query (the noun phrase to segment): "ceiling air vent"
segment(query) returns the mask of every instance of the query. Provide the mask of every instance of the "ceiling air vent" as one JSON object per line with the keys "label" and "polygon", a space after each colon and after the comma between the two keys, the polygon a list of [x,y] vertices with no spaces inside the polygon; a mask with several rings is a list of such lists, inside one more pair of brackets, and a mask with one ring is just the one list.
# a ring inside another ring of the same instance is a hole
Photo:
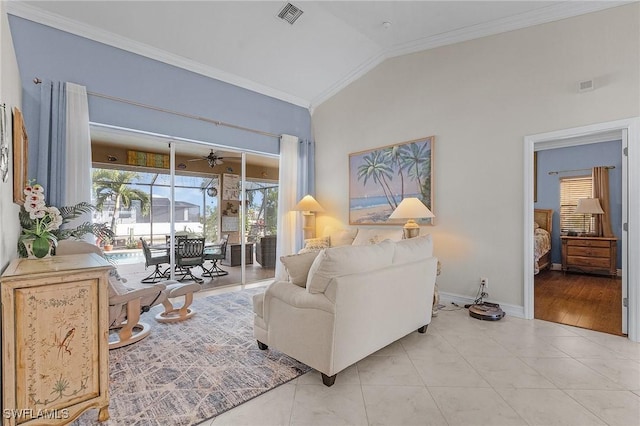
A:
{"label": "ceiling air vent", "polygon": [[303,11],[297,7],[290,3],[287,3],[281,10],[278,14],[278,17],[292,25],[301,15],[302,15]]}

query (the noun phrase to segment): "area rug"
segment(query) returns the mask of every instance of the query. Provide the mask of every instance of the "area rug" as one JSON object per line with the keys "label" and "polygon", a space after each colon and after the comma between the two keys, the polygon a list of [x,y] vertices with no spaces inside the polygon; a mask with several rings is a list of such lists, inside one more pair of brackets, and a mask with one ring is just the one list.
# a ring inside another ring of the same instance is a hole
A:
{"label": "area rug", "polygon": [[259,288],[228,293],[196,299],[192,305],[197,312],[191,319],[180,323],[159,324],[152,318],[162,309],[158,306],[142,316],[152,328],[150,336],[135,344],[109,351],[110,421],[97,423],[97,410],[92,409],[80,416],[73,424],[78,426],[93,425],[160,425],[165,426],[194,425],[211,418],[301,375],[310,370],[307,366],[275,350],[260,351],[253,336],[252,295],[265,289]]}

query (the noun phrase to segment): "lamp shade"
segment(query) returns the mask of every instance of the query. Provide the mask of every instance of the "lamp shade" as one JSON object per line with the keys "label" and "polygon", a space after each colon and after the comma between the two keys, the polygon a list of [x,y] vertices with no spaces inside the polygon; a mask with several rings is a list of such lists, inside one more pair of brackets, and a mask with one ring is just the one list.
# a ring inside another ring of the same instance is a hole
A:
{"label": "lamp shade", "polygon": [[323,212],[324,212],[324,208],[310,195],[305,195],[297,204],[292,210],[295,211]]}
{"label": "lamp shade", "polygon": [[403,198],[402,201],[389,217],[389,219],[408,219],[431,218],[436,217],[424,204],[424,203],[417,198],[413,197]]}
{"label": "lamp shade", "polygon": [[575,213],[582,214],[605,214],[599,202],[599,198],[583,198],[578,200],[577,206],[575,212]]}

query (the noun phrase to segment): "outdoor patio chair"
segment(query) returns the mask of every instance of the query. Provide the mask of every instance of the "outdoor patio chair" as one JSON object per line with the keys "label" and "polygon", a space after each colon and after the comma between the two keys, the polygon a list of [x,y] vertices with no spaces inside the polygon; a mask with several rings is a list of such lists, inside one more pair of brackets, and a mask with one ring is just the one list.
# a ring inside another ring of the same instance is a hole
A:
{"label": "outdoor patio chair", "polygon": [[211,278],[218,277],[228,275],[229,272],[221,269],[217,262],[220,260],[225,259],[226,255],[226,251],[228,242],[229,234],[225,234],[222,238],[220,244],[213,247],[205,250],[204,259],[212,261],[212,266],[208,269],[202,266],[203,272],[202,276],[213,277]]}
{"label": "outdoor patio chair", "polygon": [[153,273],[140,281],[143,283],[155,283],[167,279],[169,267],[167,266],[163,271],[160,265],[169,264],[170,262],[170,257],[167,250],[160,251],[156,250],[155,256],[154,253],[145,240],[141,236],[142,247],[145,258],[145,269],[151,266],[155,266]]}
{"label": "outdoor patio chair", "polygon": [[201,278],[197,277],[193,275],[192,270],[193,267],[202,267],[204,262],[204,258],[205,238],[188,238],[176,240],[176,246],[177,246],[175,258],[176,268],[183,274],[177,281],[182,281],[190,278],[199,284],[205,281]]}

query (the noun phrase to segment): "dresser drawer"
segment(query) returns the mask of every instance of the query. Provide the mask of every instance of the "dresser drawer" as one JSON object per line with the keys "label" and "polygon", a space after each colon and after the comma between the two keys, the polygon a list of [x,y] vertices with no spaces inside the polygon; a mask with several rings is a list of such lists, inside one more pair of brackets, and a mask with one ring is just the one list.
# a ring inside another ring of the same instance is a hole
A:
{"label": "dresser drawer", "polygon": [[580,246],[573,246],[569,245],[567,249],[567,256],[581,256],[603,258],[609,258],[610,252],[609,247],[605,248],[594,247]]}
{"label": "dresser drawer", "polygon": [[567,262],[569,266],[584,267],[590,267],[608,269],[610,268],[610,258],[597,258],[593,257],[573,256],[567,256]]}
{"label": "dresser drawer", "polygon": [[575,239],[571,239],[566,242],[568,247],[578,246],[583,247],[594,247],[609,248],[611,243],[608,241],[597,240]]}
{"label": "dresser drawer", "polygon": [[607,274],[613,277],[616,275],[616,265],[617,239],[606,237],[583,237],[561,236],[562,248],[561,252],[562,258],[562,271],[572,270],[587,273]]}

